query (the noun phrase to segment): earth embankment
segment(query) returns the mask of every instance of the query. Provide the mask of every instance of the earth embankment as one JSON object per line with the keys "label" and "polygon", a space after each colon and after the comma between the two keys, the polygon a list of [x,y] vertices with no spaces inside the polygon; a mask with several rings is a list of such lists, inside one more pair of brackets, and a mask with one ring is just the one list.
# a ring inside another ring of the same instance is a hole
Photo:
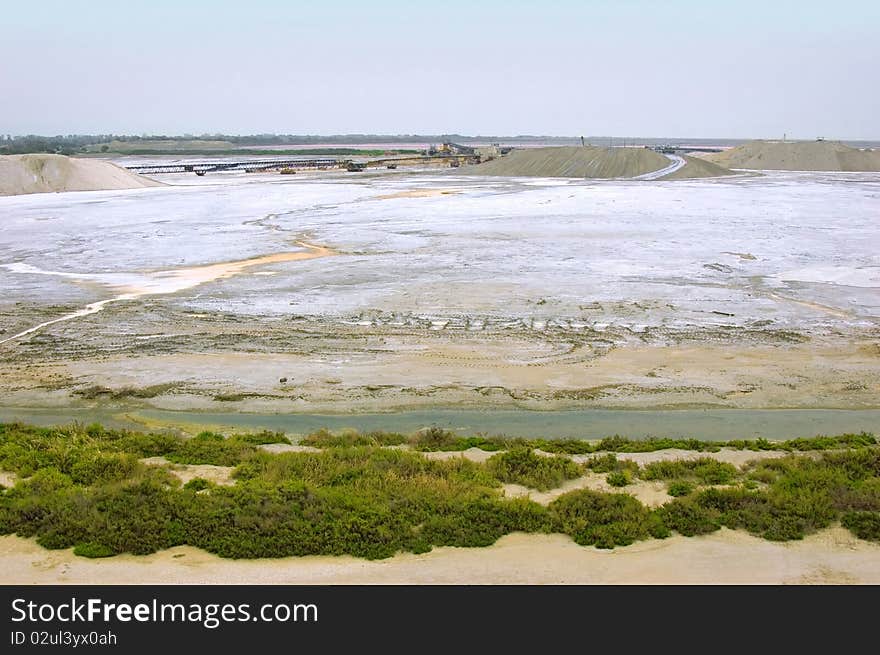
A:
{"label": "earth embankment", "polygon": [[130,189],[157,186],[162,186],[162,183],[131,172],[110,162],[92,159],[80,159],[52,154],[0,155],[0,196],[54,192]]}

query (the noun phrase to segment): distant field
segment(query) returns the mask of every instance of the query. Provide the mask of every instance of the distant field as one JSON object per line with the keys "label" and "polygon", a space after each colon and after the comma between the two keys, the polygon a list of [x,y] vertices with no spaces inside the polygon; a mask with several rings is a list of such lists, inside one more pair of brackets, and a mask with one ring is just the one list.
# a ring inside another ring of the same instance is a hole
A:
{"label": "distant field", "polygon": [[288,148],[283,147],[242,147],[226,141],[190,140],[185,141],[173,140],[147,140],[132,142],[115,141],[87,146],[86,154],[106,154],[170,155],[191,156],[216,155],[282,156],[289,155],[297,156],[308,155],[351,155],[377,157],[388,154],[418,154],[421,150],[413,149],[385,149],[373,148],[365,149],[342,147],[331,147],[305,148],[292,146]]}
{"label": "distant field", "polygon": [[114,140],[106,143],[93,144],[86,147],[86,151],[92,153],[98,152],[131,153],[143,154],[147,151],[157,150],[177,152],[191,150],[200,151],[211,150],[234,150],[236,145],[231,142],[220,140],[203,140],[199,139],[185,140],[160,139],[155,140],[121,141]]}

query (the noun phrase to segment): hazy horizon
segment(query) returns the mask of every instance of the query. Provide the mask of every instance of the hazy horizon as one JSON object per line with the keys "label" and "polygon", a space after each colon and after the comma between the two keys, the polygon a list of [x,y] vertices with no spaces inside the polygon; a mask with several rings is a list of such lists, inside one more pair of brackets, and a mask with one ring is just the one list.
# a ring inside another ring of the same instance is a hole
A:
{"label": "hazy horizon", "polygon": [[456,0],[428,7],[390,0],[364,4],[342,0],[322,6],[257,0],[244,4],[229,1],[77,2],[48,1],[37,4],[18,3],[5,8],[0,55],[9,63],[0,73],[6,101],[0,120],[0,134],[249,134],[502,135],[652,137],[723,139],[772,138],[880,141],[880,88],[872,83],[880,51],[874,31],[880,20],[880,5],[866,1],[766,3],[749,0],[724,7],[688,0],[653,3],[642,0],[615,2],[483,2],[476,6]]}

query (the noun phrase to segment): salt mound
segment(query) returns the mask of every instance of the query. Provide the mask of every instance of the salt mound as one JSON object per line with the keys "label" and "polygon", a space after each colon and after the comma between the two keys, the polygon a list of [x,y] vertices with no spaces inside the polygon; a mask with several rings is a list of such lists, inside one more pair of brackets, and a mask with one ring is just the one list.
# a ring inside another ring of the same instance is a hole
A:
{"label": "salt mound", "polygon": [[729,168],[738,169],[768,170],[865,172],[880,171],[880,150],[861,150],[836,142],[823,141],[797,142],[752,141],[722,152],[704,155],[703,159]]}
{"label": "salt mound", "polygon": [[131,172],[110,162],[92,159],[78,159],[52,154],[0,155],[0,196],[52,192],[128,189],[163,185],[161,183]]}
{"label": "salt mound", "polygon": [[555,147],[531,148],[516,150],[505,156],[488,162],[461,169],[460,173],[471,175],[556,177],[597,178],[611,178],[634,177],[659,170],[670,165],[670,160],[658,153],[646,148],[608,148],[589,146],[585,147]]}
{"label": "salt mound", "polygon": [[687,156],[683,156],[686,162],[685,166],[674,172],[661,178],[663,180],[675,180],[725,176],[734,174],[732,171],[717,164],[698,158]]}

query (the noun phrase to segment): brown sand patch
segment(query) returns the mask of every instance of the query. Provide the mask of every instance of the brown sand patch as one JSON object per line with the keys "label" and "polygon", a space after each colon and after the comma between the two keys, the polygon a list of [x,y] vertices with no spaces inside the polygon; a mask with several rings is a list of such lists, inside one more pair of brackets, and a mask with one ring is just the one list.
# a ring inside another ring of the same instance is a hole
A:
{"label": "brown sand patch", "polygon": [[229,278],[242,273],[252,267],[263,265],[294,261],[303,261],[338,254],[330,248],[311,244],[303,241],[296,241],[296,245],[301,246],[305,251],[281,252],[240,260],[155,272],[152,276],[155,280],[142,285],[121,287],[119,290],[134,297],[149,295],[172,293],[206,283]]}
{"label": "brown sand patch", "polygon": [[463,167],[460,174],[469,175],[560,177],[585,178],[610,178],[635,177],[663,169],[671,163],[665,156],[646,148],[609,148],[588,146],[584,147],[549,147],[515,150],[509,154],[481,164]]}
{"label": "brown sand patch", "polygon": [[152,466],[167,466],[170,472],[184,484],[196,478],[201,478],[218,485],[231,486],[235,484],[232,475],[235,467],[229,467],[203,464],[193,465],[175,464],[162,457],[151,457],[140,460],[144,464]]}
{"label": "brown sand patch", "polygon": [[828,141],[796,142],[762,141],[753,141],[719,152],[702,155],[703,159],[733,169],[812,171],[880,171],[880,150],[862,150],[837,142]]}
{"label": "brown sand patch", "polygon": [[487,451],[474,447],[461,451],[429,451],[421,453],[428,459],[442,461],[457,458],[467,459],[474,462],[481,463],[485,462],[498,452]]}
{"label": "brown sand patch", "polygon": [[796,299],[784,296],[777,293],[768,293],[766,297],[779,301],[787,302],[828,314],[837,318],[846,319],[852,318],[852,314],[839,309],[818,303]]}
{"label": "brown sand patch", "polygon": [[624,487],[614,487],[606,482],[606,474],[600,474],[591,472],[581,477],[567,481],[558,488],[546,491],[540,491],[516,484],[506,484],[501,487],[505,496],[513,498],[520,497],[528,498],[537,503],[546,506],[559,497],[569,492],[581,489],[586,489],[606,493],[624,493],[634,497],[647,506],[652,507],[658,507],[673,499],[667,494],[665,482],[635,480],[630,484]]}
{"label": "brown sand patch", "polygon": [[729,448],[723,448],[716,452],[703,452],[678,449],[668,449],[638,453],[616,453],[598,452],[593,454],[573,455],[572,459],[578,463],[582,463],[594,457],[599,457],[609,454],[614,454],[618,459],[635,462],[641,466],[660,461],[691,460],[703,458],[709,458],[722,462],[728,463],[740,468],[750,461],[783,457],[792,454],[786,451],[762,451],[740,450]]}
{"label": "brown sand patch", "polygon": [[[705,341],[668,345],[628,345],[603,352],[585,348],[573,350],[518,335],[469,334],[457,343],[445,335],[399,334],[368,328],[383,339],[379,347],[365,351],[346,328],[308,332],[309,339],[293,340],[278,327],[267,331],[276,352],[216,351],[214,340],[228,333],[233,340],[250,328],[237,322],[203,327],[178,324],[178,331],[192,330],[184,352],[169,353],[151,349],[152,340],[133,352],[71,355],[38,360],[26,351],[16,364],[5,366],[0,391],[7,405],[25,407],[59,403],[61,395],[97,384],[114,389],[186,381],[186,389],[138,401],[138,405],[177,410],[228,410],[228,405],[212,400],[219,393],[243,394],[236,411],[337,413],[439,407],[519,408],[532,409],[727,407],[745,409],[782,408],[822,408],[861,409],[877,407],[880,358],[874,352],[876,339],[841,339],[756,345]],[[345,366],[329,366],[327,355],[328,351],[345,353]],[[295,387],[278,386],[281,375],[295,380]],[[62,379],[71,381],[66,390],[56,385]]]}
{"label": "brown sand patch", "polygon": [[700,537],[675,536],[664,540],[649,540],[611,551],[579,546],[565,535],[511,534],[487,548],[438,548],[422,555],[402,554],[386,560],[368,561],[348,556],[334,557],[317,556],[268,560],[225,560],[192,547],[178,547],[147,556],[122,555],[95,561],[74,556],[71,550],[49,552],[31,540],[15,536],[0,536],[0,566],[5,584],[182,584],[205,583],[246,584],[694,584],[743,584],[880,583],[880,545],[856,539],[843,528],[833,528],[791,543],[770,542],[744,533],[725,529]]}
{"label": "brown sand patch", "polygon": [[683,167],[659,179],[666,181],[669,180],[677,180],[718,177],[736,174],[729,169],[709,161],[685,155],[683,157],[686,163]]}
{"label": "brown sand patch", "polygon": [[164,186],[162,183],[134,173],[110,162],[91,159],[78,159],[55,154],[28,154],[24,155],[0,155],[0,196],[52,192],[108,190],[117,190],[147,187]]}
{"label": "brown sand patch", "polygon": [[308,453],[321,452],[322,449],[306,445],[279,443],[275,443],[271,444],[264,444],[256,446],[259,449],[271,453],[298,452],[306,452]]}
{"label": "brown sand patch", "polygon": [[146,296],[170,294],[206,283],[229,278],[239,274],[252,267],[266,264],[313,259],[337,254],[334,250],[297,240],[296,244],[307,250],[303,251],[277,253],[241,260],[155,272],[148,276],[148,280],[138,285],[128,285],[111,287],[121,293],[115,297],[95,302],[75,311],[44,322],[1,340],[0,344],[16,340],[50,325],[99,312],[109,304],[125,300],[132,300]]}
{"label": "brown sand patch", "polygon": [[432,188],[430,189],[418,189],[374,196],[373,199],[378,200],[382,200],[404,198],[418,198],[435,197],[443,195],[452,195],[461,193],[461,190],[455,189],[442,189]]}

